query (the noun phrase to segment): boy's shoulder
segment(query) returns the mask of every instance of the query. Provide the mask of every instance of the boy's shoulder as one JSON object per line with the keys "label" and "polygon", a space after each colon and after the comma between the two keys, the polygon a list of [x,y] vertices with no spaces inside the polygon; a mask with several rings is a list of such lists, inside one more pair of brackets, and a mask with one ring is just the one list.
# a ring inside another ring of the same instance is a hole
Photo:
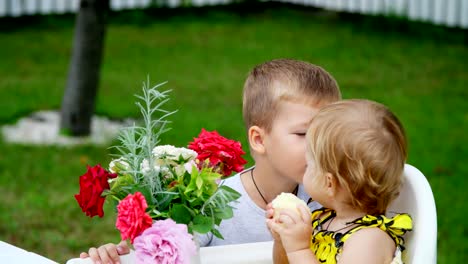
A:
{"label": "boy's shoulder", "polygon": [[240,176],[240,174],[239,173],[230,177],[223,180],[222,180],[220,184],[223,185],[230,187],[236,190],[238,190],[238,189],[242,184]]}
{"label": "boy's shoulder", "polygon": [[223,180],[222,182],[225,184],[230,184],[235,183],[240,181],[240,173],[238,173],[234,175],[224,179]]}
{"label": "boy's shoulder", "polygon": [[225,179],[221,181],[221,184],[225,185],[234,189],[237,190],[240,188],[244,188],[243,187],[240,175],[249,170],[254,169],[252,168],[248,168],[236,174]]}
{"label": "boy's shoulder", "polygon": [[296,196],[305,202],[308,206],[311,212],[312,212],[321,208],[322,208],[322,205],[317,202],[312,200],[305,190],[303,184],[299,184],[298,189]]}

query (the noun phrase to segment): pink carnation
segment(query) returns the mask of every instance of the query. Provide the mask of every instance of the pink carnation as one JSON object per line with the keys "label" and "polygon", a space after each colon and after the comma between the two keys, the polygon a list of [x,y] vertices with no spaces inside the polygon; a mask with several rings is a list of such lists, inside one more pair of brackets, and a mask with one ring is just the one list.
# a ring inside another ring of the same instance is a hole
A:
{"label": "pink carnation", "polygon": [[147,229],[139,236],[135,238],[134,245],[137,263],[143,263],[180,264],[190,263],[190,257],[196,254],[196,245],[192,239],[192,235],[188,233],[186,224],[177,224],[171,219],[155,221],[151,227]]}
{"label": "pink carnation", "polygon": [[127,197],[120,201],[117,207],[118,212],[116,226],[120,231],[122,240],[129,239],[133,242],[136,236],[140,234],[152,224],[152,219],[145,211],[147,207],[147,203],[144,197],[140,192],[136,192],[134,195],[130,194]]}

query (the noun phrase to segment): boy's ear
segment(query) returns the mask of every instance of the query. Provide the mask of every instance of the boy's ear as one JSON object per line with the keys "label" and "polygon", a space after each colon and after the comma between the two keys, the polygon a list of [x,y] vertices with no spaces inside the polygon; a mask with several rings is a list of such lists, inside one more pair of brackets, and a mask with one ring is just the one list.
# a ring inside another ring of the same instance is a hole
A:
{"label": "boy's ear", "polygon": [[261,154],[265,153],[264,138],[265,133],[264,129],[261,128],[257,126],[251,126],[248,131],[248,138],[251,149],[255,152]]}

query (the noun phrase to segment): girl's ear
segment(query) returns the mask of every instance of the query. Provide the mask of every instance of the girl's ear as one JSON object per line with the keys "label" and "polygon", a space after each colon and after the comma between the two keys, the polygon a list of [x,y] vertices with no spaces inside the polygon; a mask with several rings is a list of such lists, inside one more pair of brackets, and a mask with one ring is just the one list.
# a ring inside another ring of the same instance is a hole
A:
{"label": "girl's ear", "polygon": [[337,179],[336,178],[333,174],[327,172],[326,174],[325,172],[325,187],[327,194],[331,197],[335,197],[337,193],[338,185]]}
{"label": "girl's ear", "polygon": [[248,131],[248,138],[250,146],[252,151],[259,154],[265,154],[264,137],[265,133],[264,129],[261,128],[257,126],[251,126]]}

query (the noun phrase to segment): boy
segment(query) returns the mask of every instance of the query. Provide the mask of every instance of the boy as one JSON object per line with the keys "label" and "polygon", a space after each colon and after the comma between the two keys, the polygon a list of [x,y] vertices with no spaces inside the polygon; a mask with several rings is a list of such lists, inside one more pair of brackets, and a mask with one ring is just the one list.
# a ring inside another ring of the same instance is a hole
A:
{"label": "boy", "polygon": [[[306,168],[305,153],[306,142],[305,135],[312,117],[323,106],[341,99],[341,95],[337,84],[333,77],[322,68],[303,61],[288,59],[276,59],[256,66],[249,74],[244,86],[243,99],[243,117],[247,130],[250,152],[255,162],[255,166],[227,179],[222,183],[238,191],[242,195],[236,207],[233,218],[222,221],[219,230],[225,240],[219,239],[209,234],[198,237],[202,246],[209,246],[267,241],[273,240],[264,220],[266,205],[281,192],[292,192],[305,201],[309,203],[309,197],[300,184]],[[110,263],[109,260],[119,261],[118,254],[128,254],[129,250],[124,240],[116,247],[113,243],[89,250],[89,255],[95,262],[99,260],[103,263]],[[313,210],[320,206],[313,202],[308,205]],[[82,253],[79,257],[88,257],[87,253]]]}

